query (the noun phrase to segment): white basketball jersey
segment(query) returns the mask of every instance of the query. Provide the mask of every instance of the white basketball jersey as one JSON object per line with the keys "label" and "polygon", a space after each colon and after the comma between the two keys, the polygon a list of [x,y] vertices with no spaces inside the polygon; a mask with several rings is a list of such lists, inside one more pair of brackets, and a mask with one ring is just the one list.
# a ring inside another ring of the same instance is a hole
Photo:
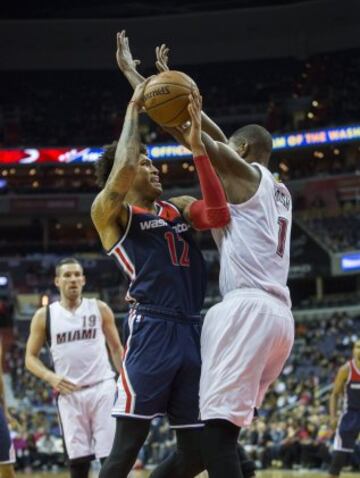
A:
{"label": "white basketball jersey", "polygon": [[102,319],[96,299],[83,298],[79,307],[72,312],[64,308],[59,301],[50,304],[50,330],[51,344],[50,349],[54,364],[56,374],[60,375],[80,386],[92,385],[101,381],[114,377],[114,373],[111,367],[106,347],[105,337],[102,330]]}
{"label": "white basketball jersey", "polygon": [[244,203],[235,205],[229,203],[231,218],[230,225],[222,229],[213,229],[212,233],[220,253],[220,291],[223,296],[234,289],[245,288],[256,288],[261,289],[275,296],[291,307],[289,290],[286,284],[289,270],[290,239],[292,220],[292,205],[291,196],[284,184],[277,182],[268,169],[257,163],[252,163],[261,170],[261,180],[257,191],[254,196]]}

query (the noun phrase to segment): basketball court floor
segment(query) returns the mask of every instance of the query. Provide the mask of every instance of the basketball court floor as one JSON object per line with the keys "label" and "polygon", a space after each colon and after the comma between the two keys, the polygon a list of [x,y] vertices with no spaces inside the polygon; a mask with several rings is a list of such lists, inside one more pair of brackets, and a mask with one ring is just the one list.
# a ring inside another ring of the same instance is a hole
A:
{"label": "basketball court floor", "polygon": [[[327,472],[315,472],[303,470],[298,471],[276,470],[270,471],[259,471],[256,476],[259,478],[323,478],[327,477]],[[17,474],[17,477],[25,478],[29,478],[30,475],[33,478],[69,478],[69,473],[54,473],[50,472],[48,473],[41,473],[21,474]],[[129,478],[147,478],[150,472],[144,471],[139,472],[133,472],[129,476]],[[359,478],[360,474],[358,473],[342,473],[340,478]],[[207,474],[202,474],[197,478],[207,478]],[[98,476],[96,474],[92,474],[91,478],[95,478]]]}

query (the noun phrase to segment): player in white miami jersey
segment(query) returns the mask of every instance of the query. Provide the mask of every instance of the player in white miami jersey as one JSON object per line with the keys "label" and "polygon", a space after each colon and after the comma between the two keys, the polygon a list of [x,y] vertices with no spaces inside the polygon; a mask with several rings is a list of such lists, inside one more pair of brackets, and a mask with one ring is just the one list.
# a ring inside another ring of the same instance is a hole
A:
{"label": "player in white miami jersey", "polygon": [[[55,283],[60,292],[60,300],[38,310],[32,320],[30,335],[27,344],[25,365],[33,374],[49,383],[59,393],[58,402],[59,417],[70,467],[71,478],[88,478],[90,463],[95,457],[103,461],[108,455],[111,449],[115,432],[115,420],[110,416],[115,390],[114,372],[110,363],[106,347],[108,345],[115,368],[119,373],[121,366],[122,348],[111,309],[101,300],[82,298],[82,291],[85,284],[85,278],[81,264],[74,258],[68,258],[60,261],[56,268]],[[40,351],[47,341],[49,345],[54,365],[55,373],[48,369],[39,358]]]}

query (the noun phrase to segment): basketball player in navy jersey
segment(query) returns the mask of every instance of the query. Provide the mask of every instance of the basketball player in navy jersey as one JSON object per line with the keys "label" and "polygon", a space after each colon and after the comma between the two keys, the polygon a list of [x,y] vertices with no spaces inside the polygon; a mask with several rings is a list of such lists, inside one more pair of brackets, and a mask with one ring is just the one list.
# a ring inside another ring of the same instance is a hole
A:
{"label": "basketball player in navy jersey", "polygon": [[[136,68],[138,61],[133,59],[129,46],[129,42],[124,30],[117,35],[117,42],[118,46],[117,55],[117,62],[120,69],[134,88],[144,79]],[[234,427],[230,434],[231,444],[235,443],[234,450],[234,456],[232,459],[239,463],[241,469],[240,473],[246,478],[255,476],[254,469],[254,465],[240,446],[236,447],[238,428]],[[202,111],[201,112],[201,128],[208,133],[210,139],[215,141],[226,142],[227,140],[220,128]],[[167,47],[163,45],[156,49],[157,60],[156,64],[159,71],[163,71],[167,69]],[[227,454],[229,447],[228,431],[227,429],[225,439],[216,439],[214,445],[215,451],[209,447],[208,455],[216,456],[218,449],[223,448]],[[166,128],[167,131],[175,136],[179,141],[185,143],[189,148],[188,133],[183,131],[182,128]],[[163,474],[159,474],[159,478],[172,477],[171,466],[171,456],[167,464],[165,463],[163,469]],[[229,187],[229,183],[235,178],[227,178],[223,183],[225,187]],[[232,173],[230,168],[225,168],[227,174],[231,177]],[[241,190],[238,180],[234,189]],[[199,102],[198,107],[201,110],[201,99],[195,98]],[[224,473],[224,469],[220,463],[220,474]]]}
{"label": "basketball player in navy jersey", "polygon": [[13,465],[15,462],[15,451],[10,436],[9,429],[7,423],[10,417],[7,410],[5,399],[5,393],[2,368],[2,344],[0,339],[0,478],[15,478],[15,474]]}
{"label": "basketball player in navy jersey", "polygon": [[[220,290],[223,300],[207,312],[202,330],[201,341],[202,367],[200,385],[200,406],[201,418],[206,422],[202,438],[204,462],[210,478],[241,478],[243,474],[237,453],[237,439],[241,427],[249,426],[270,385],[279,375],[292,348],[294,337],[294,323],[291,311],[291,300],[287,285],[292,217],[292,205],[291,196],[284,184],[277,183],[268,168],[272,147],[272,138],[268,131],[258,125],[247,125],[234,132],[228,140],[218,127],[202,112],[202,131],[201,138],[211,161],[224,186],[232,220],[225,228],[211,230],[220,254]],[[186,128],[166,128],[180,142],[188,147]],[[157,50],[158,64],[162,63],[161,55],[166,53],[166,46]]]}
{"label": "basketball player in navy jersey", "polygon": [[[198,229],[207,229],[227,224],[229,218],[226,200],[221,184],[204,151],[200,137],[201,109],[192,97],[189,108],[192,122],[189,138],[204,200],[187,197],[174,198],[167,202],[159,199],[162,192],[158,171],[141,146],[139,138],[138,119],[143,100],[144,83],[137,86],[127,108],[122,133],[117,144],[108,149],[97,165],[98,178],[102,188],[92,205],[92,218],[104,248],[116,261],[130,281],[127,299],[130,305],[128,321],[129,332],[113,410],[117,420],[116,435],[112,450],[100,473],[101,478],[126,478],[148,433],[152,417],[167,414],[171,426],[176,430],[178,450],[173,461],[172,478],[192,478],[203,470],[200,448],[199,430],[202,426],[198,419],[198,389],[201,365],[199,344],[201,325],[200,313],[204,298],[206,282],[205,262],[189,231],[191,223]],[[153,477],[160,476],[161,470],[155,470]]]}
{"label": "basketball player in navy jersey", "polygon": [[336,426],[337,418],[337,410],[340,397],[343,397],[343,402],[342,413],[337,424],[334,445],[334,449],[329,472],[329,478],[333,478],[338,477],[342,469],[348,462],[351,454],[354,450],[355,443],[360,433],[360,339],[354,343],[353,350],[353,358],[340,368],[336,377],[330,399],[330,414],[333,425]]}

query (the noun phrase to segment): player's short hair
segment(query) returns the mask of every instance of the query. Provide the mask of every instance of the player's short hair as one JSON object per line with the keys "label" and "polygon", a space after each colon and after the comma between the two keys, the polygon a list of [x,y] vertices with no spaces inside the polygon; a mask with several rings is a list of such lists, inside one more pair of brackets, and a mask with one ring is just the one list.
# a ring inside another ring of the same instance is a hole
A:
{"label": "player's short hair", "polygon": [[238,146],[245,141],[247,142],[252,152],[252,155],[261,157],[264,156],[270,156],[272,151],[273,143],[272,137],[270,133],[263,127],[259,125],[255,124],[251,124],[243,127],[235,131],[231,136],[229,140],[236,146]]}
{"label": "player's short hair", "polygon": [[[102,188],[104,187],[109,176],[114,162],[118,141],[113,141],[113,143],[104,146],[103,151],[99,158],[95,163],[95,169],[96,183]],[[147,154],[146,144],[140,143],[140,154]]]}
{"label": "player's short hair", "polygon": [[72,264],[76,264],[80,266],[83,271],[83,267],[81,263],[74,257],[68,257],[60,260],[56,265],[55,270],[56,275],[57,277],[60,273],[60,269],[63,265]]}

